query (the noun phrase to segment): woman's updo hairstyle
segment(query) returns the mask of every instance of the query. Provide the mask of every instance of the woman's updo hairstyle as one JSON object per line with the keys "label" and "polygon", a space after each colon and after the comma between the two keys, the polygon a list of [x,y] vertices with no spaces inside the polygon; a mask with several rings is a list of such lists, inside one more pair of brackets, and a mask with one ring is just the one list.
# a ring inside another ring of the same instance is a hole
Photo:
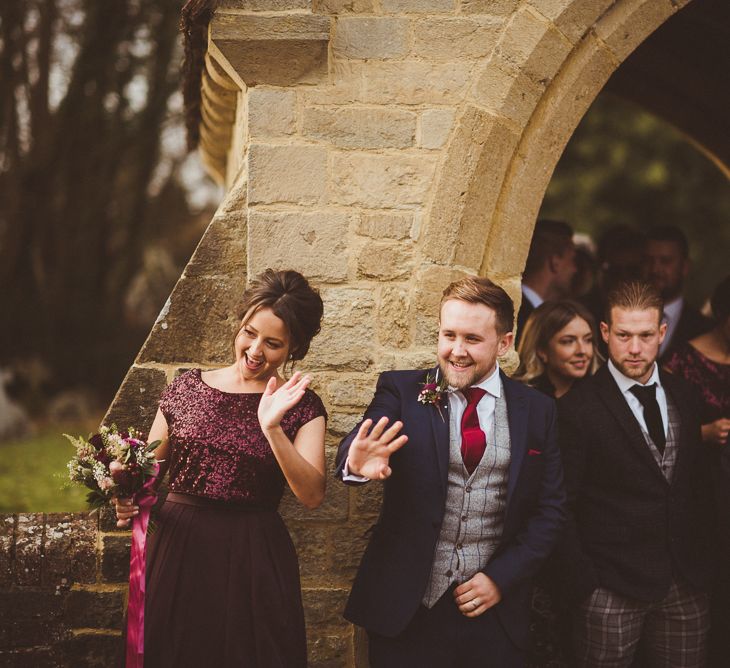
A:
{"label": "woman's updo hairstyle", "polygon": [[308,352],[311,341],[319,331],[323,312],[323,303],[318,291],[310,286],[307,280],[299,273],[293,270],[275,271],[267,268],[263,273],[254,278],[244,293],[239,315],[244,324],[255,312],[262,308],[270,308],[273,313],[283,321],[290,335],[290,357],[292,361],[303,359]]}

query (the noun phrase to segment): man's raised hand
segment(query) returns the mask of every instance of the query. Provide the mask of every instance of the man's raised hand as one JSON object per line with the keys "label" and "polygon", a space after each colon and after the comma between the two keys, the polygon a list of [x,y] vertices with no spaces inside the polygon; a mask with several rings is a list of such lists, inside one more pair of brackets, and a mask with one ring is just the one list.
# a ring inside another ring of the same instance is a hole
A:
{"label": "man's raised hand", "polygon": [[388,428],[388,417],[383,417],[373,426],[372,419],[366,419],[362,424],[350,446],[348,456],[348,469],[351,474],[363,476],[372,480],[380,480],[388,478],[392,472],[389,463],[390,456],[407,442],[408,438],[406,435],[397,436],[403,426],[402,422],[396,421]]}

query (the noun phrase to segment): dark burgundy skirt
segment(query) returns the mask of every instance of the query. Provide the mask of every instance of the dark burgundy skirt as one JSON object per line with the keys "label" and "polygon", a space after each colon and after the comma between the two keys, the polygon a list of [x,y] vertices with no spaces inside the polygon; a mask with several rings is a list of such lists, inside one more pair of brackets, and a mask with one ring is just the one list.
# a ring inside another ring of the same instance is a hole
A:
{"label": "dark burgundy skirt", "polygon": [[145,609],[145,668],[184,667],[257,668],[297,668],[306,666],[306,642],[297,557],[286,527],[276,511],[253,510],[179,494],[169,494],[156,519],[156,530],[148,537],[146,602]]}

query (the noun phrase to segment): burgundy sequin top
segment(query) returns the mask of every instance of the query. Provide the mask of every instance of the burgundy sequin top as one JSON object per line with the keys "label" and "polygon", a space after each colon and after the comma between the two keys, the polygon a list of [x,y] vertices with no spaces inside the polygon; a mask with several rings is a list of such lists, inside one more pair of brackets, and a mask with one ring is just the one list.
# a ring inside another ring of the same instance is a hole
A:
{"label": "burgundy sequin top", "polygon": [[[183,493],[265,509],[276,509],[283,493],[285,478],[256,418],[261,393],[229,393],[214,388],[202,382],[200,369],[194,369],[182,374],[165,389],[160,400],[160,408],[167,421],[171,449],[169,473],[169,487],[171,491]],[[303,425],[319,416],[327,416],[321,400],[313,391],[307,390],[298,404],[285,414],[280,426],[291,441]]]}
{"label": "burgundy sequin top", "polygon": [[702,400],[702,408],[701,423],[706,424],[721,418],[730,418],[730,365],[715,362],[709,359],[688,343],[686,343],[674,352],[666,364],[667,369],[676,375],[682,377],[696,388]]}

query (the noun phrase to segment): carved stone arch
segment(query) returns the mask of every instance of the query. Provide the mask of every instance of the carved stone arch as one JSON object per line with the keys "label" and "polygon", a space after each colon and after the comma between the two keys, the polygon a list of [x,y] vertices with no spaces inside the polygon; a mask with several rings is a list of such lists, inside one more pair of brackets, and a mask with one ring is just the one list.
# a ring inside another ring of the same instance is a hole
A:
{"label": "carved stone arch", "polygon": [[[461,107],[458,122],[449,140],[433,191],[419,245],[420,274],[444,273],[441,267],[488,275],[502,285],[519,304],[521,272],[526,259],[536,217],[554,169],[580,120],[615,70],[650,35],[689,1],[621,0],[614,2],[575,0],[568,2],[531,2],[512,18],[499,47],[477,75]],[[516,48],[519,38],[529,37]]]}

